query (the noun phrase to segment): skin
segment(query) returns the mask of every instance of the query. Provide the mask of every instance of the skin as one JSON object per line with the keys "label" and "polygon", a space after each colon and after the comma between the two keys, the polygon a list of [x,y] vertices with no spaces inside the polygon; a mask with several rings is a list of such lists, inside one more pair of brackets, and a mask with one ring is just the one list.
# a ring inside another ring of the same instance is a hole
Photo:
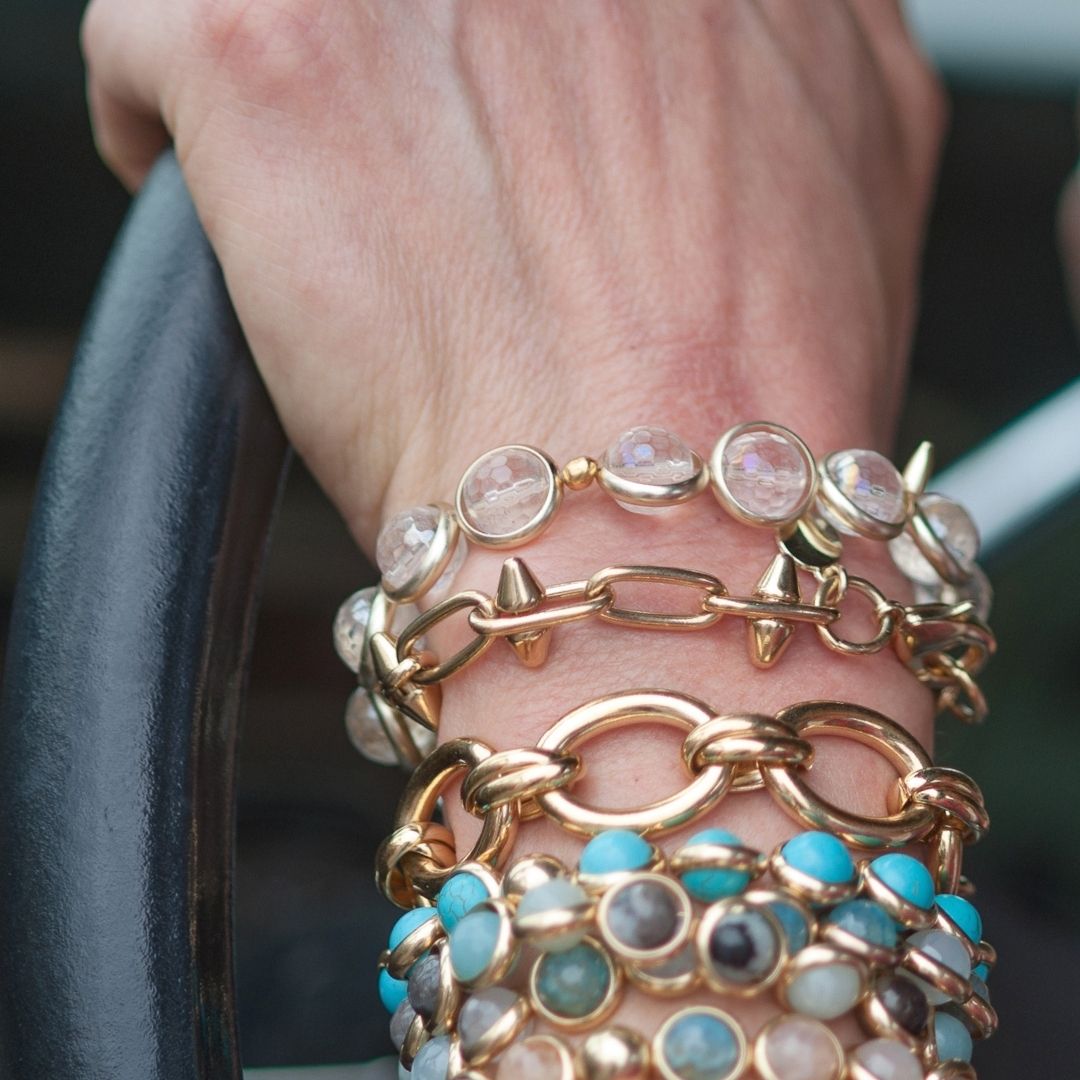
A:
{"label": "skin", "polygon": [[[291,439],[369,553],[381,520],[410,505],[451,497],[460,473],[483,450],[519,440],[543,447],[558,461],[602,450],[618,432],[641,422],[668,427],[705,455],[724,428],[747,419],[770,419],[796,429],[816,453],[851,445],[888,449],[901,398],[915,307],[918,262],[944,122],[943,95],[889,0],[536,3],[483,0],[329,4],[321,0],[92,0],[83,26],[91,105],[100,152],[132,189],[168,140],[173,142],[258,364]],[[760,673],[746,659],[743,627],[729,622],[713,633],[672,637],[584,623],[559,630],[547,666],[527,672],[502,645],[445,687],[442,735],[474,735],[501,749],[530,745],[561,712],[596,695],[645,684],[691,692],[723,711],[769,711],[816,696],[855,701],[888,712],[929,743],[930,699],[890,653],[855,659],[828,652],[805,627],[775,670]],[[595,490],[569,496],[555,526],[522,554],[542,582],[574,580],[614,561],[685,566],[717,573],[736,594],[750,591],[772,552],[770,537],[734,523],[707,497],[657,520],[624,513]],[[640,726],[589,745],[584,799],[610,806],[646,802],[679,784],[677,737]],[[824,738],[812,774],[819,791],[845,806],[881,814],[894,772],[869,750]],[[733,798],[694,828],[721,823],[763,849],[796,829],[762,794]],[[908,599],[881,546],[854,541],[848,563],[898,600]],[[552,850],[573,858],[581,843],[545,823],[522,828],[517,850]],[[456,583],[493,592],[503,554],[474,550]],[[476,824],[452,806],[461,848]],[[457,626],[433,644],[449,649],[465,632]]]}

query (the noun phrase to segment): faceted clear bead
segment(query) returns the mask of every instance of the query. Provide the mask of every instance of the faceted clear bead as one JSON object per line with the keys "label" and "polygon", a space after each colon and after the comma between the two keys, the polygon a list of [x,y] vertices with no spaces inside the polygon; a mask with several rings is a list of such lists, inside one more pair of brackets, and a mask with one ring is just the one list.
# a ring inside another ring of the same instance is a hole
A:
{"label": "faceted clear bead", "polygon": [[471,995],[461,1009],[458,1017],[457,1028],[466,1057],[471,1055],[481,1042],[485,1035],[508,1013],[513,1009],[519,997],[512,991],[503,987],[492,987]]}
{"label": "faceted clear bead", "polygon": [[771,524],[780,524],[794,517],[809,495],[813,479],[807,463],[797,444],[781,433],[768,431],[748,431],[730,440],[724,448],[720,465],[723,479],[729,495],[743,513]]}
{"label": "faceted clear bead", "polygon": [[485,454],[470,466],[462,479],[460,509],[467,523],[478,532],[496,539],[508,537],[522,530],[541,525],[544,508],[550,498],[556,482],[549,463],[537,452],[521,447],[502,447]]}
{"label": "faceted clear bead", "polygon": [[939,580],[932,584],[926,585],[915,582],[915,598],[917,603],[938,603],[953,604],[970,601],[974,604],[976,613],[984,622],[988,620],[993,606],[993,589],[984,571],[977,564],[972,567],[972,576],[962,586],[954,586]]}
{"label": "faceted clear bead", "polygon": [[[428,560],[436,536],[441,515],[439,508],[428,505],[414,508],[398,513],[385,524],[378,537],[376,548],[376,561],[387,587],[392,590],[400,589],[417,574],[422,572]],[[464,561],[467,547],[464,537],[460,537],[449,562],[437,582],[432,586],[427,595],[433,598],[446,590]]]}
{"label": "faceted clear bead", "polygon": [[915,1054],[902,1043],[895,1040],[881,1038],[867,1041],[852,1052],[852,1056],[874,1080],[921,1080],[924,1072]]}
{"label": "faceted clear bead", "polygon": [[[979,549],[979,535],[973,520],[962,506],[936,493],[929,493],[919,497],[918,504],[935,535],[963,571],[972,573]],[[894,563],[909,580],[931,587],[940,580],[939,575],[921,552],[912,536],[905,532],[891,540],[889,546]]]}
{"label": "faceted clear bead", "polygon": [[345,725],[348,736],[353,745],[365,759],[380,765],[391,766],[399,762],[391,742],[380,721],[369,692],[361,686],[352,692],[347,703],[345,717]]}
{"label": "faceted clear bead", "polygon": [[[842,451],[829,456],[826,466],[829,477],[844,496],[859,510],[877,522],[893,525],[902,524],[905,514],[904,488],[901,475],[889,460],[875,451],[857,449]],[[823,499],[823,509],[830,522],[843,532],[853,536],[856,532]]]}
{"label": "faceted clear bead", "polygon": [[336,652],[349,669],[355,673],[360,670],[361,652],[366,629],[370,618],[372,601],[377,591],[377,585],[357,591],[342,603],[337,612],[333,626],[333,639]]}
{"label": "faceted clear bead", "polygon": [[[618,478],[660,489],[686,481],[693,477],[697,470],[691,451],[679,437],[662,428],[653,426],[639,426],[623,433],[607,448],[602,463],[604,468]],[[649,506],[616,499],[620,506],[633,512],[652,513],[662,511],[663,505]]]}

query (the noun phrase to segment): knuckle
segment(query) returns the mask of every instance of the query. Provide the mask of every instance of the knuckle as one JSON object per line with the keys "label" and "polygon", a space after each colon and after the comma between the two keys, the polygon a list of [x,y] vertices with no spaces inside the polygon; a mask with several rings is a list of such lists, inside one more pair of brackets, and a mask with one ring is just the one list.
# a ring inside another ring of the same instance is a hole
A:
{"label": "knuckle", "polygon": [[327,28],[328,5],[322,0],[197,0],[191,24],[196,51],[219,71],[240,85],[245,94],[255,100],[269,101],[287,94],[295,94],[304,77],[313,77],[312,65],[324,56],[330,37]]}

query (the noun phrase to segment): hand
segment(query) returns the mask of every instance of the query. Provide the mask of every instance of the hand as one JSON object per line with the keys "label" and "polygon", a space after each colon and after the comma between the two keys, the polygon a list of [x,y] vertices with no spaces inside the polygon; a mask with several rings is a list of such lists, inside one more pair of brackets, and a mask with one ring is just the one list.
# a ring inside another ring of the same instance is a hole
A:
{"label": "hand", "polygon": [[521,437],[570,454],[646,417],[706,447],[727,419],[763,416],[790,424],[814,442],[888,442],[898,405],[914,307],[916,265],[942,125],[941,92],[907,37],[892,0],[805,5],[737,0],[684,3],[521,3],[324,4],[321,0],[188,0],[164,6],[137,0],[92,0],[84,25],[91,101],[101,151],[125,181],[136,187],[169,131],[246,332],[289,435],[367,547],[386,498],[393,510],[444,488],[478,450]]}

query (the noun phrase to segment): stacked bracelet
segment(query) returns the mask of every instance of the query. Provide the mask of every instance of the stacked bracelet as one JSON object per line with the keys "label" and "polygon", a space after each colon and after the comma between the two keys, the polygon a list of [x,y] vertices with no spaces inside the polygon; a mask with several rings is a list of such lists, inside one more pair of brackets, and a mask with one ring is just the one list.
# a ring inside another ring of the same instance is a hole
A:
{"label": "stacked bracelet", "polygon": [[[721,436],[707,463],[673,434],[651,426],[626,431],[600,458],[576,457],[560,467],[541,451],[519,443],[485,453],[464,472],[454,499],[397,514],[378,537],[379,586],[350,596],[334,621],[335,646],[360,683],[346,710],[349,733],[364,755],[412,769],[392,831],[376,855],[376,883],[390,901],[406,909],[380,961],[379,986],[404,1080],[725,1080],[754,1075],[764,1080],[973,1080],[971,1042],[993,1034],[997,1021],[985,988],[995,951],[985,942],[962,867],[963,852],[990,824],[978,785],[958,770],[936,767],[917,740],[890,718],[854,703],[800,702],[771,715],[721,713],[692,696],[660,689],[632,690],[587,702],[555,720],[532,747],[498,751],[475,737],[436,744],[443,681],[476,662],[501,638],[526,668],[541,668],[564,626],[589,619],[632,629],[709,632],[723,619],[745,622],[751,662],[770,669],[804,624],[833,652],[856,657],[890,650],[935,694],[939,709],[978,722],[987,712],[976,678],[996,647],[987,625],[990,589],[977,565],[978,534],[962,507],[924,489],[933,463],[930,444],[922,444],[902,474],[872,450],[838,451],[817,462],[800,438],[778,425],[753,422]],[[774,532],[776,548],[752,590],[740,596],[709,570],[639,564],[589,568],[579,580],[542,583],[518,555],[505,558],[497,584],[448,594],[469,545],[513,549],[541,535],[567,495],[595,485],[630,511],[656,513],[711,491],[735,520]],[[649,805],[609,811],[582,802],[575,788],[585,771],[585,744],[603,731],[656,723],[680,730],[683,788]],[[852,739],[880,753],[899,776],[887,813],[876,818],[828,803],[813,788],[814,742],[821,737]],[[655,842],[752,791],[764,791],[804,830],[766,856],[720,828],[704,829],[668,853]],[[913,585],[917,603],[895,601],[843,562],[845,537],[887,542],[894,562]],[[520,823],[542,817],[586,842],[574,869],[542,854],[509,860]],[[627,993],[668,1000],[665,1016],[649,1036],[609,1022]],[[746,1032],[729,1010],[736,999],[771,995],[784,1011],[758,1031]],[[456,783],[464,809],[481,823],[471,850],[461,853],[441,807]],[[442,622],[465,621],[470,637],[450,656],[426,648]],[[867,603],[875,621],[857,640],[837,628],[851,603]],[[866,1038],[842,1044],[827,1024],[851,1013]]]}
{"label": "stacked bracelet", "polygon": [[[600,460],[579,456],[560,469],[541,451],[519,444],[486,452],[464,472],[453,507],[438,503],[397,514],[382,530],[378,544],[381,586],[360,591],[343,603],[335,622],[335,646],[362,683],[346,711],[349,731],[361,752],[377,761],[413,767],[422,757],[438,724],[440,682],[477,660],[500,637],[528,667],[544,663],[554,628],[589,617],[638,629],[708,630],[726,616],[746,620],[750,660],[761,668],[775,665],[800,625],[811,624],[826,647],[847,656],[869,655],[890,648],[918,679],[934,691],[939,709],[976,723],[986,717],[987,705],[976,680],[996,645],[987,625],[990,589],[976,563],[978,532],[961,506],[923,489],[933,460],[930,444],[923,443],[902,474],[873,450],[830,453],[818,466],[800,438],[779,425],[756,423],[737,426],[720,437],[708,466],[675,436],[654,427],[635,428],[621,436]],[[603,567],[582,580],[542,585],[519,557],[508,559],[494,591],[467,590],[445,597],[470,542],[489,547],[517,547],[537,537],[551,523],[566,490],[579,491],[595,483],[628,509],[653,512],[685,502],[710,485],[721,503],[741,523],[774,530],[778,548],[749,596],[732,595],[721,578],[702,570],[641,565]],[[902,604],[844,568],[842,535],[888,542],[895,562],[914,584],[922,603]],[[691,591],[686,610],[628,608],[618,600],[618,589],[629,581]],[[442,620],[466,618],[474,637],[457,655],[440,659],[424,652],[423,640]],[[864,640],[849,640],[833,628],[851,602],[869,604],[875,620],[874,632]],[[813,578],[814,592],[809,603],[801,595],[800,574]],[[422,598],[435,603],[421,616],[412,604]]]}
{"label": "stacked bracelet", "polygon": [[[377,880],[387,897],[410,910],[398,924],[381,964],[380,994],[393,1015],[392,1032],[411,1080],[506,1079],[546,1058],[552,1080],[597,1080],[610,1074],[592,1058],[604,1052],[634,1056],[640,1068],[619,1076],[733,1080],[753,1065],[764,1080],[786,1080],[778,1062],[793,1039],[819,1062],[807,1080],[967,1079],[972,1038],[987,1038],[997,1025],[984,982],[994,959],[961,873],[960,852],[989,826],[980,792],[963,773],[934,767],[916,740],[885,716],[853,704],[804,702],[772,716],[720,715],[687,695],[655,690],[609,695],[573,710],[553,723],[532,749],[496,752],[474,738],[445,743],[414,773],[399,808],[396,827],[377,855]],[[674,726],[686,733],[681,754],[686,787],[658,803],[614,811],[581,804],[572,790],[585,769],[580,750],[597,733],[641,723]],[[855,738],[897,766],[904,798],[885,818],[862,816],[824,802],[800,774],[812,771],[813,737]],[[829,826],[800,833],[766,858],[719,829],[692,836],[668,857],[650,839],[690,824],[727,798],[763,787],[802,825]],[[573,873],[548,856],[531,856],[502,868],[520,821],[539,814],[588,841]],[[717,1000],[674,1010],[652,1040],[604,1025],[626,988],[672,1000],[705,990]],[[460,777],[462,806],[483,821],[474,848],[459,861],[452,835],[431,817],[448,786]],[[722,1006],[727,999],[772,994],[786,1012],[750,1041]],[[871,1041],[844,1050],[822,1023],[855,1013]],[[712,1046],[712,1073],[682,1069],[680,1039]],[[519,1041],[531,1023],[561,1031],[593,1033],[575,1051],[551,1034]],[[880,851],[922,841],[929,845],[930,869],[906,853]],[[877,854],[855,864],[845,844]]]}

